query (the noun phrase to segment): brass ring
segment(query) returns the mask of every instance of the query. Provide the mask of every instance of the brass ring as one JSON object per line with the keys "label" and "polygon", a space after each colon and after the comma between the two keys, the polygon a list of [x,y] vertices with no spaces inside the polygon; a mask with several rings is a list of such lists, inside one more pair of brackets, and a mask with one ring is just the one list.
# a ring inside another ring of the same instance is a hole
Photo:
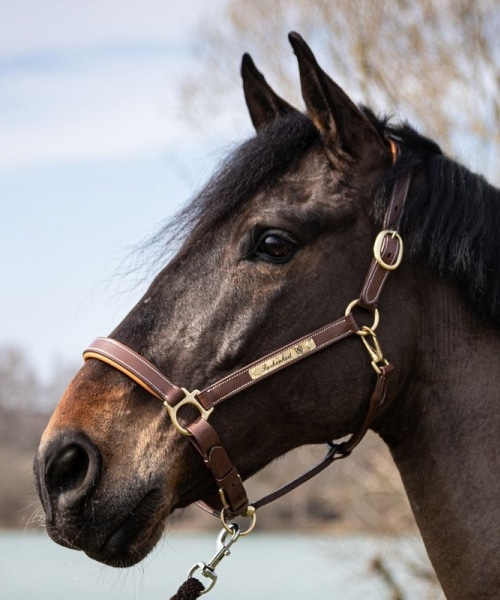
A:
{"label": "brass ring", "polygon": [[[368,328],[372,331],[375,331],[378,326],[379,322],[379,312],[376,307],[373,312],[373,317],[374,319],[373,324]],[[360,303],[359,299],[356,299],[350,302],[345,311],[345,316],[349,315],[354,307],[359,305]],[[362,329],[355,333],[362,336],[367,334],[366,333],[362,333],[364,329]]]}
{"label": "brass ring", "polygon": [[[241,517],[246,518],[250,518],[251,520],[250,524],[246,530],[240,531],[239,535],[243,536],[247,535],[252,532],[256,524],[256,520],[257,516],[255,507],[250,505],[246,509],[242,514]],[[220,513],[221,522],[224,528],[228,533],[233,534],[234,530],[230,526],[233,522],[227,522],[226,518],[226,514],[227,507],[224,507]]]}

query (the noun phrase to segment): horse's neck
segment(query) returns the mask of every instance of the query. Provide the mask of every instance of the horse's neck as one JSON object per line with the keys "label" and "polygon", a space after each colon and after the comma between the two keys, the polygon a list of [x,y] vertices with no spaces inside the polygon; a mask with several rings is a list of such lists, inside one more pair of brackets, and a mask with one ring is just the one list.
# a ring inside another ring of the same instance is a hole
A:
{"label": "horse's neck", "polygon": [[500,334],[486,323],[479,322],[451,286],[437,284],[426,300],[417,366],[409,376],[405,395],[397,399],[392,415],[384,425],[382,433],[389,445],[401,475],[430,557],[449,600],[500,598],[500,411],[499,400],[500,368]]}

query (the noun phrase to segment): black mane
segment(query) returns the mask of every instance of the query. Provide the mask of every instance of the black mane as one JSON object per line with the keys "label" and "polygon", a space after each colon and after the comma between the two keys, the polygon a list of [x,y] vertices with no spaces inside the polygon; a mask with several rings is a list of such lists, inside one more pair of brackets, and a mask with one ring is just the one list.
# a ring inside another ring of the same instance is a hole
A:
{"label": "black mane", "polygon": [[[431,273],[458,281],[479,314],[500,324],[500,278],[497,273],[500,262],[500,192],[484,179],[443,154],[436,143],[418,133],[410,125],[391,126],[387,119],[377,119],[370,110],[361,107],[382,135],[389,134],[401,140],[402,156],[395,166],[388,171],[381,186],[382,193],[374,205],[374,216],[381,221],[388,192],[396,179],[410,170],[416,182],[415,189],[405,208],[402,224],[406,247],[412,260],[424,262]],[[295,113],[279,120],[237,148],[222,165],[200,194],[153,238],[149,245],[162,245],[164,255],[166,238],[168,248],[179,243],[191,231],[208,237],[215,223],[225,220],[247,199],[270,184],[280,175],[318,139],[317,131],[308,117]]]}
{"label": "black mane", "polygon": [[[176,248],[187,236],[191,231],[208,237],[215,225],[230,217],[241,204],[274,181],[319,138],[318,132],[308,117],[299,113],[295,113],[279,119],[271,126],[263,130],[237,147],[222,164],[200,193],[165,226],[157,234],[147,246],[161,246],[161,254]],[[189,249],[189,238],[183,249]]]}
{"label": "black mane", "polygon": [[454,160],[441,153],[439,147],[407,126],[395,129],[388,128],[389,132],[401,138],[403,153],[398,167],[388,174],[386,185],[403,172],[413,171],[416,185],[403,214],[402,228],[411,259],[424,262],[432,274],[453,279],[459,283],[479,315],[500,325],[500,279],[499,275],[500,259],[500,191],[487,182],[483,177],[472,172]]}

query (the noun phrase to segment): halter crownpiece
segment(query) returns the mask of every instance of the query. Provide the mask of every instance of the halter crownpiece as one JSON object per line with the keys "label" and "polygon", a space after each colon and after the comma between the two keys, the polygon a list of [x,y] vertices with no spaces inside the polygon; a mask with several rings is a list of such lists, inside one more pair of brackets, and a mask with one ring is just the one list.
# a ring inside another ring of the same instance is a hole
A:
{"label": "halter crownpiece", "polygon": [[[226,531],[233,532],[227,519],[239,515],[252,518],[248,533],[255,524],[255,510],[282,496],[311,478],[336,460],[348,456],[366,434],[378,409],[385,401],[388,380],[394,368],[385,358],[375,333],[379,320],[377,304],[385,282],[390,272],[398,268],[402,260],[403,242],[399,232],[400,219],[410,186],[411,175],[407,174],[395,182],[387,207],[382,230],[376,237],[373,250],[373,257],[358,299],[349,303],[344,316],[232,373],[201,390],[189,391],[171,382],[156,366],[127,346],[111,338],[98,338],[83,352],[84,360],[97,359],[120,371],[162,401],[174,426],[180,434],[187,436],[211,471],[220,495],[214,500],[210,499],[209,512],[220,515]],[[366,414],[360,428],[342,443],[330,442],[325,457],[311,469],[296,479],[250,505],[242,480],[209,420],[211,414],[219,404],[263,379],[311,355],[354,334],[360,336],[377,377],[374,390],[370,397]],[[352,313],[355,306],[373,313],[374,319],[372,326],[359,327]],[[199,417],[187,425],[180,424],[178,411],[187,404],[199,411]],[[399,155],[399,145],[388,137],[394,161]]]}

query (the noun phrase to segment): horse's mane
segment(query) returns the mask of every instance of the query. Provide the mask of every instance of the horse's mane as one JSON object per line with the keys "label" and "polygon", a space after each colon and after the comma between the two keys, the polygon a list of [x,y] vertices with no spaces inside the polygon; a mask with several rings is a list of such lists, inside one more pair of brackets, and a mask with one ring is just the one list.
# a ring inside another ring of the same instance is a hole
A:
{"label": "horse's mane", "polygon": [[500,324],[500,279],[498,271],[500,266],[500,191],[491,185],[481,176],[472,172],[458,162],[443,154],[435,143],[419,134],[408,125],[392,127],[385,124],[386,132],[401,139],[402,155],[397,167],[386,174],[385,189],[389,189],[395,178],[406,172],[411,171],[416,182],[411,198],[404,210],[402,221],[402,229],[410,257],[414,260],[423,262],[431,273],[454,280],[459,283],[479,315]]}
{"label": "horse's mane", "polygon": [[[406,247],[412,259],[426,264],[431,273],[458,281],[480,315],[500,323],[500,279],[497,273],[500,263],[500,192],[479,176],[443,154],[436,143],[418,133],[408,124],[392,126],[387,118],[378,119],[368,108],[361,108],[383,136],[389,134],[401,140],[402,155],[397,164],[387,172],[373,208],[375,218],[380,221],[385,208],[387,192],[402,174],[411,171],[416,182],[415,191],[405,208],[402,224]],[[273,182],[280,175],[318,139],[318,132],[306,116],[294,113],[279,120],[239,146],[222,165],[198,196],[155,236],[151,244],[180,242],[189,231],[201,234],[209,241],[214,225],[230,217],[244,201]],[[189,238],[201,238],[197,235],[188,237],[182,249],[189,249]]]}
{"label": "horse's mane", "polygon": [[[227,219],[248,199],[275,181],[299,157],[307,150],[318,137],[318,133],[309,118],[299,113],[294,113],[278,120],[255,136],[242,143],[232,152],[197,196],[172,219],[148,242],[147,246],[159,246],[162,254],[176,250],[182,242],[184,251],[190,248],[190,239],[196,237],[199,241],[201,235],[208,239],[215,225]],[[197,236],[187,236],[194,231]]]}

